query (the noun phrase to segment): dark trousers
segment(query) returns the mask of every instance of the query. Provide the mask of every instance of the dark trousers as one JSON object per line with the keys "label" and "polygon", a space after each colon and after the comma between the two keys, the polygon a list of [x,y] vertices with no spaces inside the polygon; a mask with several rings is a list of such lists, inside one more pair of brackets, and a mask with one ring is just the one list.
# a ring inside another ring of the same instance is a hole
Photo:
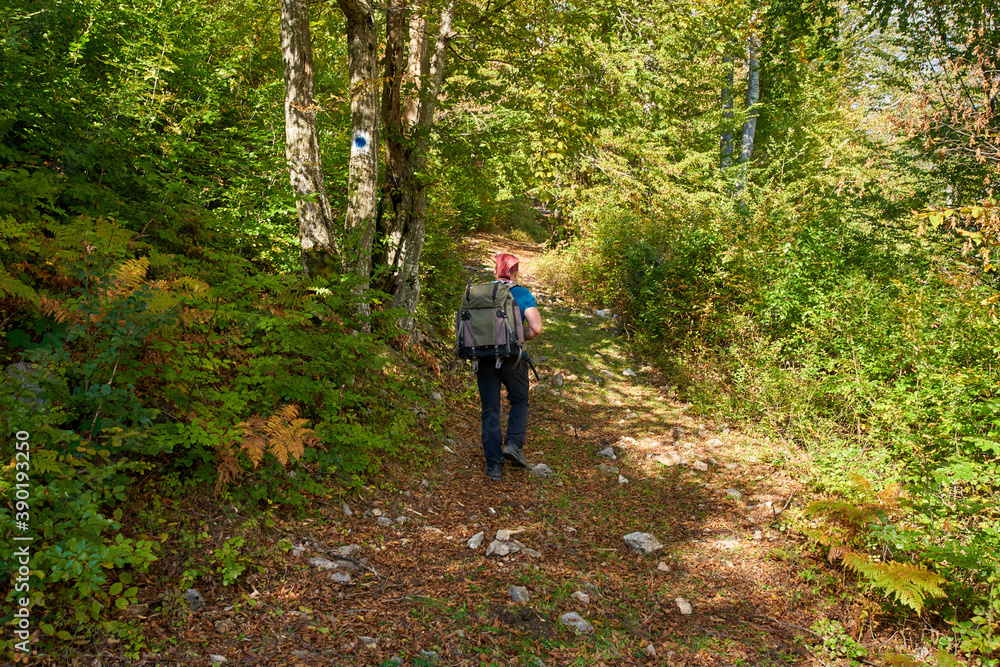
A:
{"label": "dark trousers", "polygon": [[480,360],[477,375],[477,380],[482,406],[482,441],[485,458],[488,464],[503,463],[502,451],[503,435],[500,422],[501,406],[501,386],[506,387],[510,409],[507,426],[506,443],[521,448],[525,444],[529,398],[528,364],[523,358],[518,365],[518,358],[505,359],[498,370],[495,366],[495,358],[485,358]]}

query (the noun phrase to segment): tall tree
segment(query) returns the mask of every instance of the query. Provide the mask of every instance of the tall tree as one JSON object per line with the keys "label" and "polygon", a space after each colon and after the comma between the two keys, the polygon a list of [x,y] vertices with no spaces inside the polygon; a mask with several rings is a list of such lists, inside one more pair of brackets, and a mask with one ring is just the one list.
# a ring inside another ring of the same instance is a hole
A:
{"label": "tall tree", "polygon": [[[427,21],[416,15],[409,23],[409,48],[405,77],[402,68],[406,21],[399,0],[390,0],[387,10],[387,42],[384,63],[384,84],[382,112],[387,134],[387,199],[390,210],[383,225],[387,244],[387,261],[394,276],[392,287],[394,291],[393,307],[405,309],[404,328],[411,328],[420,293],[419,263],[426,232],[427,186],[426,174],[427,156],[437,100],[444,82],[447,48],[454,35],[453,27],[457,0],[447,0],[442,11],[434,47],[428,63],[429,40],[425,37]],[[404,80],[409,84],[403,89]]]}
{"label": "tall tree", "polygon": [[[349,87],[351,103],[351,145],[349,169],[347,209],[345,219],[345,235],[350,245],[343,250],[345,269],[356,274],[360,280],[355,292],[362,294],[367,291],[371,270],[371,252],[375,231],[378,189],[378,154],[379,128],[377,66],[377,33],[372,3],[368,0],[337,0],[345,17],[348,52]],[[368,301],[362,300],[359,305],[362,316],[369,312]]]}
{"label": "tall tree", "polygon": [[754,30],[749,37],[748,52],[748,83],[746,99],[747,117],[743,127],[740,157],[740,163],[746,163],[751,159],[753,154],[757,117],[757,107],[760,97],[760,67],[759,63],[760,41],[759,37]]}
{"label": "tall tree", "polygon": [[721,94],[721,99],[723,107],[724,128],[721,137],[721,167],[724,169],[732,165],[732,157],[734,150],[734,133],[731,125],[734,114],[733,88],[734,84],[733,60],[727,53],[723,58],[725,73],[725,79]]}
{"label": "tall tree", "polygon": [[303,270],[309,275],[328,272],[334,269],[338,262],[337,244],[333,231],[332,213],[326,193],[318,138],[317,117],[318,106],[315,101],[312,51],[307,0],[280,0],[280,30],[285,90],[286,158],[299,221],[299,235]]}

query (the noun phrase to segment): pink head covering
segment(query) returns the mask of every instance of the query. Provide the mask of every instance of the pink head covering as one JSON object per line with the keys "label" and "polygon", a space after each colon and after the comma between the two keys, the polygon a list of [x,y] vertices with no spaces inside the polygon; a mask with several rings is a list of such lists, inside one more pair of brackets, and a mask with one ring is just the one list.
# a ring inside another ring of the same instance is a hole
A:
{"label": "pink head covering", "polygon": [[511,280],[511,273],[517,271],[519,262],[518,257],[505,253],[498,253],[495,258],[495,271],[497,279],[506,280]]}

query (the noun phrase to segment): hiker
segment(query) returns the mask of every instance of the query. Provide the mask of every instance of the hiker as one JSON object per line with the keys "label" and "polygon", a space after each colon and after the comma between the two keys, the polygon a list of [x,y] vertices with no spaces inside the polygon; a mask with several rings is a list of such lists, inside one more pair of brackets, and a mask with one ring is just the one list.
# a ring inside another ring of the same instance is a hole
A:
{"label": "hiker", "polygon": [[[477,380],[482,405],[482,441],[486,463],[486,473],[491,480],[500,481],[504,459],[519,467],[528,467],[521,450],[525,444],[529,398],[529,365],[524,357],[505,358],[498,369],[493,363],[482,363],[478,365]],[[518,257],[501,252],[495,259],[495,273],[497,281],[510,284],[510,292],[521,311],[524,323],[524,340],[528,341],[538,336],[542,330],[542,320],[534,297],[530,291],[516,284],[519,262]],[[501,384],[506,388],[510,408],[505,441],[502,433],[500,421],[501,407]]]}

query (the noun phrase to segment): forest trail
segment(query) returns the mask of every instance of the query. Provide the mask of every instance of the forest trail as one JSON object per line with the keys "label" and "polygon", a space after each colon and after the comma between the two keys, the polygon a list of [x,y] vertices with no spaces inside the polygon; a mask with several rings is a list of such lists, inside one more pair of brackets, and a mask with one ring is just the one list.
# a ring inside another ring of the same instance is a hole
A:
{"label": "forest trail", "polygon": [[[483,472],[476,385],[467,366],[443,374],[447,449],[428,467],[407,467],[349,500],[351,517],[337,503],[315,519],[299,523],[285,560],[248,579],[257,607],[213,601],[197,616],[204,640],[196,653],[264,664],[406,665],[774,665],[837,664],[809,628],[821,618],[840,621],[846,641],[867,631],[857,626],[858,610],[837,579],[782,523],[782,513],[800,503],[797,452],[688,414],[689,406],[670,397],[670,379],[626,355],[613,320],[587,312],[537,282],[532,267],[538,249],[502,239],[473,240],[472,280],[488,280],[495,251],[512,252],[522,258],[521,282],[536,294],[546,329],[529,347],[543,382],[533,381],[526,458],[550,466],[554,474],[546,479],[505,465],[502,481],[490,483]],[[664,545],[659,553],[643,556],[627,548],[622,536],[638,531],[650,533]],[[507,529],[524,548],[507,556],[485,555],[497,532]],[[594,629],[592,634],[577,634],[559,620],[574,611]],[[525,587],[528,601],[512,601],[511,586]],[[486,539],[474,550],[467,542],[481,531]],[[611,446],[616,459],[601,458],[597,452]],[[234,642],[235,629],[245,634],[244,642]]]}

